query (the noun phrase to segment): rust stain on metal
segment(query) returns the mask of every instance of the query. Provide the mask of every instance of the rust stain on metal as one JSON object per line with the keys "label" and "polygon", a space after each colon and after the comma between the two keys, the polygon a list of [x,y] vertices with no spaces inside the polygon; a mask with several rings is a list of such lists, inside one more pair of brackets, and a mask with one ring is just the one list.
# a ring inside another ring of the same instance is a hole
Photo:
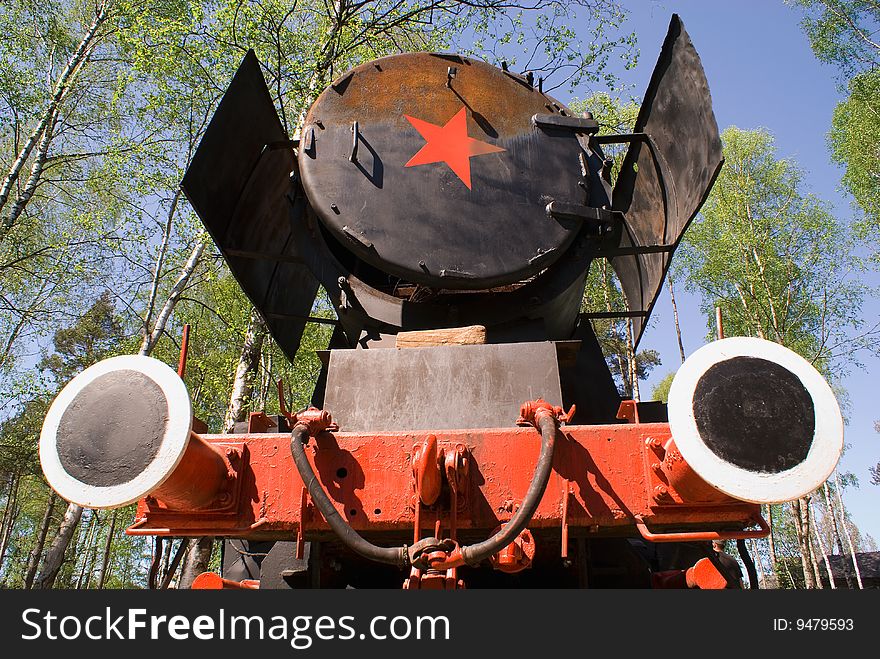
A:
{"label": "rust stain on metal", "polygon": [[[668,423],[601,426],[565,426],[566,441],[559,443],[553,466],[559,485],[548,488],[529,527],[534,534],[561,528],[565,511],[569,531],[601,532],[635,525],[637,516],[650,522],[652,529],[686,525],[714,528],[751,523],[759,506],[722,496],[713,502],[697,501],[678,491],[676,499],[658,507],[642,476],[653,450],[647,445],[646,438],[670,439]],[[147,498],[138,503],[136,534],[191,535],[198,529],[199,534],[260,539],[287,539],[298,531],[302,512],[302,484],[288,454],[275,449],[289,439],[288,435],[263,433],[250,435],[210,435],[202,437],[205,443],[225,452],[234,437],[251,457],[245,460],[233,481],[243,494],[234,498],[234,507],[221,512],[191,509],[174,511]],[[388,465],[409,465],[413,448],[425,440],[424,433],[406,432],[367,433],[320,433],[321,448],[309,453],[317,475],[340,511],[357,531],[366,534],[395,531],[410,536],[415,520],[412,471]],[[488,532],[510,518],[525,494],[535,466],[539,440],[534,428],[513,427],[465,431],[436,431],[438,455],[456,455],[461,446],[466,448],[468,470],[458,467],[468,502],[457,511],[457,526]],[[444,528],[449,528],[452,514],[446,494],[437,499],[447,501],[438,513]],[[326,533],[330,529],[319,515],[308,523],[308,533]],[[188,457],[177,469],[193,470]],[[566,479],[572,486],[567,496],[562,484]],[[441,492],[449,488],[446,471]]]}

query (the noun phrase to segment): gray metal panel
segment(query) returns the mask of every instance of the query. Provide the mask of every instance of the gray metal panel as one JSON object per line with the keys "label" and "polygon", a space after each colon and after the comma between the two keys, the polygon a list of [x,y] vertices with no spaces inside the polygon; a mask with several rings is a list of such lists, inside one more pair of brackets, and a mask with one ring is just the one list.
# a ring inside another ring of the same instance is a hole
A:
{"label": "gray metal panel", "polygon": [[[664,245],[676,246],[690,222],[704,202],[723,163],[722,147],[706,78],[700,59],[679,17],[674,14],[633,132],[648,134],[656,147],[659,163],[655,163],[648,145],[642,142],[631,143],[613,192],[613,208],[626,214],[627,224],[620,243],[621,247]],[[640,338],[662,285],[672,255],[670,251],[614,257],[612,264],[619,278],[631,312],[647,311],[647,316],[633,318],[636,341]],[[657,167],[662,170],[662,182]]]}
{"label": "gray metal panel", "polygon": [[555,405],[562,405],[556,345],[551,342],[461,346],[444,346],[428,348],[332,350],[331,354],[324,408],[331,413],[342,431],[356,432],[506,427],[514,426],[521,404],[540,397]]}
{"label": "gray metal panel", "polygon": [[293,205],[287,196],[292,187],[291,174],[296,166],[294,151],[281,124],[254,53],[249,50],[232,80],[203,137],[181,184],[183,190],[224,256],[233,274],[252,303],[262,314],[275,340],[288,357],[293,360],[316,295],[318,283],[304,263],[297,244],[292,238],[291,222],[300,222],[305,203]]}

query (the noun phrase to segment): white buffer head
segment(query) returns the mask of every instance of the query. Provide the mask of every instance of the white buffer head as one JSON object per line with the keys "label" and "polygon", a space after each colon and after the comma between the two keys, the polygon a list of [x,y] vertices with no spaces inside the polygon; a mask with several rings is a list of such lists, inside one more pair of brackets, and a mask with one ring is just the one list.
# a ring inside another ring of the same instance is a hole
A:
{"label": "white buffer head", "polygon": [[843,448],[843,421],[837,401],[829,385],[814,367],[796,353],[778,344],[756,338],[734,337],[709,343],[690,356],[676,374],[670,389],[668,409],[671,432],[681,455],[700,477],[718,490],[738,499],[759,503],[772,503],[793,500],[818,488],[836,467]]}
{"label": "white buffer head", "polygon": [[175,371],[162,362],[149,357],[128,355],[106,359],[86,369],[65,386],[52,403],[42,427],[39,449],[42,467],[49,484],[65,499],[88,508],[113,508],[129,504],[153,491],[166,480],[180,461],[189,443],[192,421],[192,406],[186,387]]}

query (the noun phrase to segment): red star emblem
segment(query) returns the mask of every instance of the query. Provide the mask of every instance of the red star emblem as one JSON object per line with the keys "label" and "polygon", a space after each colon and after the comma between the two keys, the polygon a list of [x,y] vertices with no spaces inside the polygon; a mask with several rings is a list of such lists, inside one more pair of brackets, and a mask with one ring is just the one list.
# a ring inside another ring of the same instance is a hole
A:
{"label": "red star emblem", "polygon": [[466,107],[463,108],[442,127],[410,116],[404,115],[427,142],[406,164],[405,167],[441,162],[445,162],[470,190],[471,188],[470,158],[474,156],[504,151],[504,149],[468,136],[467,127]]}

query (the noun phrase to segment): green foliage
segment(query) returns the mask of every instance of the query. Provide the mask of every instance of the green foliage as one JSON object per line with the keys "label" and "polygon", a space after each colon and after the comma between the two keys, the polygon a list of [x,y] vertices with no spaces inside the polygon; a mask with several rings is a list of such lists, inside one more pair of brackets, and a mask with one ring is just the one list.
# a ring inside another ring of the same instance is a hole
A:
{"label": "green foliage", "polygon": [[54,392],[75,375],[97,361],[110,355],[118,346],[121,336],[121,328],[109,295],[105,291],[76,322],[55,332],[53,353],[44,355],[37,367],[52,378],[47,386],[9,412],[9,416],[0,425],[0,473],[8,473],[37,475],[41,473],[37,453],[37,446],[42,423]]}
{"label": "green foliage", "polygon": [[43,422],[50,402],[46,395],[28,400],[20,405],[16,413],[0,424],[0,474],[18,474],[41,475],[38,453],[38,441]]}
{"label": "green foliage", "polygon": [[[116,232],[124,208],[118,195],[109,194],[99,165],[116,152],[131,147],[131,136],[122,131],[125,120],[121,109],[112,102],[121,64],[111,38],[117,25],[115,17],[98,30],[86,51],[86,57],[59,88],[61,76],[92,23],[99,3],[65,0],[38,3],[30,0],[11,0],[0,5],[0,28],[4,35],[0,50],[0,179],[13,181],[8,202],[0,204],[0,216],[4,228],[0,235],[0,346],[0,380],[7,381],[21,376],[15,364],[29,361],[34,355],[34,344],[44,344],[57,326],[75,319],[83,312],[83,300],[92,298],[94,289],[105,288],[109,249],[121,238]],[[32,150],[15,181],[12,168],[32,133],[41,140],[49,138],[44,155]],[[55,117],[41,137],[36,131],[53,105],[55,93],[59,93]],[[18,220],[11,222],[13,206],[22,208]]]}
{"label": "green foliage", "polygon": [[872,0],[792,0],[803,12],[802,24],[817,59],[837,67],[843,87],[848,97],[835,108],[829,139],[834,160],[845,167],[844,185],[864,212],[864,220],[858,227],[864,240],[873,246],[874,259],[880,259],[880,152],[880,71],[880,5]]}
{"label": "green foliage", "polygon": [[111,354],[118,345],[122,337],[122,328],[109,291],[105,291],[74,325],[57,330],[54,335],[54,353],[43,358],[38,365],[40,369],[49,371],[57,383],[62,384],[89,366]]}
{"label": "green foliage", "polygon": [[803,11],[804,17],[801,24],[809,39],[813,51],[820,60],[838,66],[844,75],[849,76],[859,71],[870,69],[880,64],[880,44],[876,36],[880,27],[880,7],[872,0],[788,0]]}
{"label": "green foliage", "polygon": [[745,131],[731,126],[723,134],[725,164],[697,221],[689,228],[677,258],[689,289],[699,293],[711,336],[716,305],[722,307],[727,335],[758,336],[783,344],[801,354],[828,375],[844,367],[844,358],[851,363],[858,349],[875,347],[877,326],[866,328],[860,312],[866,289],[859,279],[859,263],[853,254],[852,232],[833,217],[824,203],[803,190],[802,173],[792,161],[777,158],[772,137],[766,130]]}
{"label": "green foliage", "polygon": [[668,403],[669,397],[669,392],[675,373],[671,372],[664,377],[661,381],[657,383],[652,391],[652,400]]}
{"label": "green foliage", "polygon": [[865,213],[865,220],[860,227],[866,240],[875,246],[875,258],[880,258],[880,251],[876,247],[880,242],[880,71],[873,70],[856,75],[848,83],[849,97],[835,108],[829,138],[834,159],[845,167],[843,183]]}
{"label": "green foliage", "polygon": [[[601,83],[612,90],[618,86],[618,79],[608,66],[612,58],[617,56],[628,70],[637,63],[636,37],[634,33],[619,33],[628,12],[615,0],[541,0],[523,5],[506,5],[495,2],[476,3],[470,6],[464,2],[450,0],[436,4],[443,9],[444,15],[434,26],[446,34],[445,41],[450,48],[462,53],[475,55],[497,65],[506,60],[512,70],[529,71],[545,79],[544,91],[560,88],[574,89]],[[575,26],[584,27],[579,32]]]}

